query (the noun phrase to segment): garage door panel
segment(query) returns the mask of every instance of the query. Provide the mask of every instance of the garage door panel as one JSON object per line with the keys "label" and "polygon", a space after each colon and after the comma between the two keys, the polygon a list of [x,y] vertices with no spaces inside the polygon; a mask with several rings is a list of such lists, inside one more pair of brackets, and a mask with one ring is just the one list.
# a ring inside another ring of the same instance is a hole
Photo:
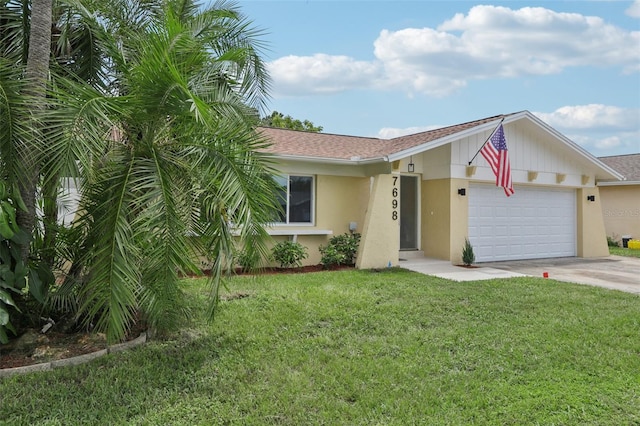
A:
{"label": "garage door panel", "polygon": [[501,189],[491,185],[471,184],[469,190],[469,238],[473,246],[477,261],[488,261],[553,257],[576,256],[576,205],[575,190],[547,188],[517,187],[514,196],[506,197]]}

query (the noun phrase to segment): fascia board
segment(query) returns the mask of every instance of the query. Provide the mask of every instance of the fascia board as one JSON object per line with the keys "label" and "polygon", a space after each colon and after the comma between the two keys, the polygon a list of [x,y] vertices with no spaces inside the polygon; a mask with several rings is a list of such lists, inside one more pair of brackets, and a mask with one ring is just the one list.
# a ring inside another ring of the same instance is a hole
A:
{"label": "fascia board", "polygon": [[640,181],[628,181],[622,180],[624,181],[599,181],[597,182],[597,186],[627,186],[640,185]]}

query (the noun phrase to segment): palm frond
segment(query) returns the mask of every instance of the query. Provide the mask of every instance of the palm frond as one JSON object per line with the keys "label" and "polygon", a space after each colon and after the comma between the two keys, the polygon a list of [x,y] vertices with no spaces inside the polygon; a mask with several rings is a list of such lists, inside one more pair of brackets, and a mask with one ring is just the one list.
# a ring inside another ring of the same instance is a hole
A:
{"label": "palm frond", "polygon": [[97,330],[106,332],[109,341],[114,342],[122,339],[135,317],[140,289],[139,249],[134,242],[135,236],[132,224],[132,197],[131,184],[134,165],[135,161],[125,147],[114,150],[109,162],[103,166],[91,191],[86,195],[93,202],[86,206],[92,217],[93,224],[89,238],[94,244],[91,251],[89,279],[80,289],[80,299],[79,314],[85,318],[85,323],[92,323]]}
{"label": "palm frond", "polygon": [[0,160],[2,177],[6,178],[15,183],[24,177],[24,169],[21,164],[21,156],[33,140],[34,135],[29,116],[28,105],[22,93],[24,80],[20,78],[21,74],[20,68],[0,58],[0,120],[2,124],[0,128]]}

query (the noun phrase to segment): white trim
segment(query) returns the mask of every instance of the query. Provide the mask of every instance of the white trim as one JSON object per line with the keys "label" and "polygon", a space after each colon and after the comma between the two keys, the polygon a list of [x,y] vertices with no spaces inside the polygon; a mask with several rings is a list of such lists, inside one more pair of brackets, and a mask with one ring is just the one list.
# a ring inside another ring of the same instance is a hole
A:
{"label": "white trim", "polygon": [[[268,235],[273,236],[291,236],[293,242],[297,242],[297,238],[299,235],[308,236],[312,236],[333,235],[333,231],[326,229],[280,229],[266,228]],[[241,235],[239,230],[232,231],[232,235],[236,237]]]}
{"label": "white trim", "polygon": [[310,229],[306,230],[302,229],[267,229],[267,233],[272,236],[295,235],[332,235],[334,231],[323,229]]}
{"label": "white trim", "polygon": [[640,185],[640,181],[598,181],[596,186],[625,186]]}
{"label": "white trim", "polygon": [[306,230],[302,229],[267,229],[267,233],[272,236],[292,236],[291,240],[294,242],[297,242],[297,237],[300,235],[304,236],[333,235],[333,231],[324,229],[310,229]]}
{"label": "white trim", "polygon": [[[286,173],[275,175],[276,178],[286,178],[286,210],[285,214],[287,221],[285,222],[274,222],[273,226],[315,226],[316,194],[316,175],[300,173]],[[291,183],[290,178],[293,177],[308,177],[312,179],[311,186],[310,213],[310,222],[293,222],[289,221],[290,213],[290,191]]]}

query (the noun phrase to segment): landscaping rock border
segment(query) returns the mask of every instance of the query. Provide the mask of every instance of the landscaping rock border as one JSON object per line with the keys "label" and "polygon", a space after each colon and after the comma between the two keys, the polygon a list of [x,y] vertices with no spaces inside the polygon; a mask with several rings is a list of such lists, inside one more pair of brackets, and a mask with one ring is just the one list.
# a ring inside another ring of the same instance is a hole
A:
{"label": "landscaping rock border", "polygon": [[119,344],[113,345],[101,350],[95,352],[74,357],[50,361],[49,362],[25,366],[4,369],[0,369],[0,378],[10,377],[17,374],[22,374],[34,372],[51,370],[57,368],[83,364],[108,354],[121,352],[138,346],[147,342],[147,333],[143,332],[135,339]]}

